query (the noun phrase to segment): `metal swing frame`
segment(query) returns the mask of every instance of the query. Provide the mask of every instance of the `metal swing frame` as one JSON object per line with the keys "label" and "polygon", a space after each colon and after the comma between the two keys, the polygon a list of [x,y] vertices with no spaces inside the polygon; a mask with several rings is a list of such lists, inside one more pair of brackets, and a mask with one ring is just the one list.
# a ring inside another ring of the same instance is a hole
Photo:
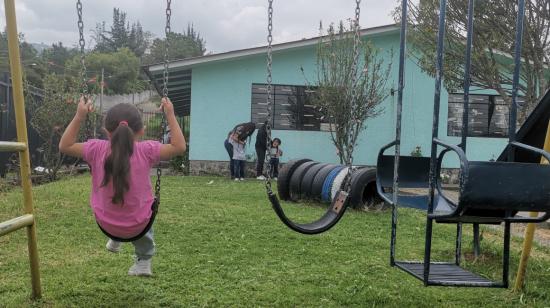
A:
{"label": "metal swing frame", "polygon": [[[438,139],[440,101],[443,72],[443,56],[447,0],[440,0],[433,118],[432,129],[431,156],[417,158],[400,155],[401,131],[401,117],[403,98],[408,0],[402,0],[402,11],[399,68],[399,81],[396,129],[396,139],[381,149],[379,153],[377,171],[377,188],[380,195],[384,200],[392,205],[392,221],[390,263],[424,282],[425,286],[501,287],[508,288],[510,247],[510,223],[544,221],[550,217],[550,202],[545,199],[547,187],[541,183],[529,193],[519,192],[527,184],[513,182],[516,177],[520,178],[528,172],[536,172],[542,183],[546,179],[550,179],[550,170],[547,166],[521,163],[514,163],[514,151],[509,149],[507,162],[470,162],[465,155],[468,130],[468,108],[470,84],[470,74],[474,11],[475,0],[468,0],[468,18],[464,78],[464,106],[461,143],[457,145],[450,144]],[[492,281],[460,267],[461,257],[462,223],[485,224],[504,224],[502,275],[502,281]],[[427,207],[424,261],[399,261],[395,258],[398,206],[414,207],[419,204]],[[518,89],[521,61],[521,47],[525,6],[525,0],[518,0],[512,92],[512,105],[510,109],[509,140],[509,147],[527,151],[549,159],[550,154],[540,149],[520,143],[515,140]],[[440,223],[456,223],[455,257],[453,262],[431,262],[431,252],[434,221]],[[439,178],[443,157],[450,152],[456,153],[460,161],[460,197],[458,202],[451,201],[443,192]],[[422,196],[409,196],[400,194],[399,188],[420,188],[429,188],[429,194]],[[526,210],[545,212],[541,217],[535,218],[517,216],[517,212]],[[383,155],[385,151],[395,146],[394,156]],[[504,194],[501,190],[505,186],[514,188]],[[486,176],[490,174],[497,178],[497,182]],[[391,182],[391,195],[383,187],[389,187]],[[500,180],[504,180],[504,185],[498,185]],[[438,154],[439,146],[444,149]],[[511,186],[515,184],[521,187]]]}
{"label": "metal swing frame", "polygon": [[0,141],[0,152],[19,152],[19,160],[22,192],[23,196],[23,215],[14,218],[6,221],[0,221],[0,237],[21,229],[26,229],[32,291],[31,295],[31,299],[35,300],[41,298],[42,291],[41,284],[39,258],[36,230],[36,215],[34,211],[32,189],[30,156],[29,149],[26,118],[25,111],[25,98],[23,90],[23,78],[18,36],[15,4],[15,0],[4,0],[4,4],[6,20],[6,28],[8,45],[10,69],[13,86],[13,97],[15,113],[15,120],[17,135],[17,142]]}

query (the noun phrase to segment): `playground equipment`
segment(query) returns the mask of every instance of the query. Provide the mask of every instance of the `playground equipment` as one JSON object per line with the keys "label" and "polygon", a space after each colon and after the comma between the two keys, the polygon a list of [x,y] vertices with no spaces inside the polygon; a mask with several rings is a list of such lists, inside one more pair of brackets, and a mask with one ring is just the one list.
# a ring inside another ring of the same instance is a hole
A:
{"label": "playground equipment", "polygon": [[[348,153],[347,161],[348,165],[347,174],[344,181],[343,189],[340,189],[325,213],[321,218],[313,222],[304,224],[297,223],[288,218],[285,213],[276,194],[273,191],[271,185],[271,175],[268,171],[265,182],[266,193],[269,199],[275,212],[283,223],[291,229],[297,232],[305,234],[318,234],[326,231],[333,227],[342,217],[349,204],[349,195],[353,170],[352,166],[353,156],[352,157],[353,147]],[[271,138],[272,100],[272,58],[273,0],[268,0],[268,34],[267,39],[268,43],[267,52],[267,108],[268,112],[266,129],[268,138],[266,148],[270,149]],[[355,15],[353,26],[354,31],[353,58],[351,77],[351,83],[355,85],[357,76],[356,72],[359,55],[360,35],[360,28],[359,24],[360,14],[360,0],[356,0]],[[357,97],[357,93],[351,93],[352,107],[356,103]],[[267,150],[266,160],[271,164],[271,153]],[[354,120],[353,109],[350,115],[350,121]],[[300,168],[297,163],[288,169]],[[270,165],[266,170],[271,170]],[[311,165],[308,161],[306,164]]]}
{"label": "playground equipment", "polygon": [[0,236],[6,235],[22,228],[26,228],[30,263],[32,288],[32,299],[37,299],[41,297],[41,286],[38,254],[36,232],[36,221],[33,206],[31,174],[30,159],[27,132],[21,63],[20,58],[19,41],[14,0],[5,0],[6,29],[8,38],[8,46],[10,65],[10,69],[12,77],[17,137],[17,142],[12,142],[0,141],[0,152],[19,152],[21,184],[23,191],[24,215],[0,223]]}
{"label": "playground equipment", "polygon": [[[338,191],[343,187],[344,181],[348,171],[346,167],[342,165],[314,162],[307,159],[289,161],[280,171],[277,184],[279,198],[285,201],[293,201],[306,200],[326,202],[330,203],[338,195]],[[356,208],[363,208],[374,209],[380,202],[380,198],[377,197],[376,186],[376,170],[368,168],[357,168],[353,172],[351,180],[349,196],[349,206]]]}
{"label": "playground equipment", "polygon": [[[160,202],[161,180],[162,170],[159,165],[156,171],[157,178],[155,185],[155,199],[151,207],[152,211],[150,219],[148,223],[142,231],[138,234],[129,238],[123,238],[117,237],[109,233],[98,224],[99,229],[108,237],[119,242],[132,242],[139,239],[145,235],[151,228],[157,215]],[[77,24],[79,32],[80,62],[80,83],[81,97],[88,97],[88,85],[86,76],[85,53],[85,44],[82,5],[81,1],[77,0],[76,5],[78,20]],[[169,61],[168,55],[169,49],[169,35],[171,31],[171,0],[167,0],[166,5],[165,43],[164,56],[163,84],[162,93],[163,98],[168,98],[168,89],[169,73],[168,69]],[[167,124],[165,114],[161,112],[161,133],[159,137],[159,142],[164,143],[165,139],[166,129]],[[87,116],[86,123],[86,138],[92,138],[91,128],[90,130],[91,122]]]}
{"label": "playground equipment", "polygon": [[[377,172],[378,191],[382,198],[392,205],[392,225],[390,258],[391,264],[422,280],[426,286],[435,285],[481,287],[508,287],[510,243],[510,223],[544,221],[550,217],[550,200],[546,197],[550,187],[550,166],[532,163],[514,162],[515,151],[521,150],[546,159],[550,159],[550,154],[543,150],[516,141],[516,126],[517,100],[521,58],[521,47],[525,6],[525,0],[519,0],[516,27],[513,81],[512,88],[512,104],[510,111],[508,148],[506,161],[489,162],[469,161],[465,155],[468,127],[468,112],[463,113],[462,139],[460,145],[452,145],[438,139],[439,115],[445,31],[446,7],[446,0],[440,0],[435,90],[431,150],[431,158],[401,156],[400,151],[402,95],[404,86],[404,61],[407,7],[407,0],[402,0],[401,40],[396,135],[396,139],[381,149],[378,158]],[[468,271],[460,267],[462,223],[504,224],[504,233],[502,275],[502,281],[495,282]],[[424,261],[396,261],[395,256],[398,207],[404,205],[427,204]],[[456,224],[457,230],[455,256],[454,262],[431,262],[432,229],[434,221],[438,223],[447,223]],[[457,203],[444,194],[439,177],[442,161],[445,155],[451,151],[456,153],[460,161],[460,195]],[[466,59],[464,71],[464,110],[468,110],[471,49],[472,45],[474,0],[469,0],[466,48]],[[429,194],[412,198],[401,192],[399,188],[419,188],[429,187]],[[539,217],[525,217],[517,215],[519,211],[536,211],[546,213]],[[385,150],[395,147],[394,155],[385,155]],[[442,151],[438,154],[440,146]]]}

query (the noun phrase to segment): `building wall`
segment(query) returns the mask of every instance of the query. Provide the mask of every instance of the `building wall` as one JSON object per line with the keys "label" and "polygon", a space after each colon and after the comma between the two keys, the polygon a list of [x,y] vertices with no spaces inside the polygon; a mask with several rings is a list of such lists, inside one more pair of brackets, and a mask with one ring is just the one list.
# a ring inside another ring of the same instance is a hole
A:
{"label": "building wall", "polygon": [[[265,83],[266,77],[265,55],[245,57],[228,61],[198,65],[192,69],[191,116],[190,160],[210,161],[221,161],[229,159],[223,144],[229,130],[237,123],[251,121],[251,83]],[[406,68],[402,132],[402,154],[409,154],[417,146],[421,147],[423,155],[429,155],[431,134],[434,85],[434,79],[423,73],[413,61],[407,59]],[[378,151],[381,147],[394,139],[395,129],[395,115],[397,96],[390,96],[381,104],[382,112],[378,117],[368,120],[366,130],[360,137],[355,156],[354,163],[364,165],[375,165]],[[330,139],[330,132],[295,131],[275,130],[272,135],[281,139],[284,153],[283,161],[305,157],[324,162],[338,162],[338,157]],[[306,79],[313,82],[315,78],[315,46],[301,48],[289,49],[275,53],[273,63],[273,84],[304,85]],[[370,37],[387,63],[393,62],[387,88],[397,88],[399,37],[397,33]],[[494,138],[469,138],[467,155],[472,160],[487,160],[497,157],[504,147],[506,140]],[[460,138],[447,136],[447,92],[443,90],[441,99],[439,135],[442,139],[458,143]],[[444,167],[458,167],[456,158],[449,155]],[[254,155],[253,136],[252,145],[248,146],[247,152]],[[304,74],[299,68],[304,67]]]}

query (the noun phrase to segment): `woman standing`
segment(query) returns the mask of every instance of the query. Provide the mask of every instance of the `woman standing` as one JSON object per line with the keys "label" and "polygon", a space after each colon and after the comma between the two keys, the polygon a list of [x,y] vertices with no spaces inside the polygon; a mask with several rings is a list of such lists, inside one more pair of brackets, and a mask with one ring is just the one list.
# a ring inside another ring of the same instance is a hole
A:
{"label": "woman standing", "polygon": [[228,135],[224,142],[224,146],[229,156],[229,166],[231,179],[234,179],[235,177],[234,167],[233,154],[233,146],[230,141],[232,137],[233,133],[233,131],[229,131]]}
{"label": "woman standing", "polygon": [[266,129],[267,121],[262,125],[258,131],[256,138],[255,148],[257,156],[256,174],[257,180],[265,180],[263,173],[264,164],[267,147],[267,131]]}

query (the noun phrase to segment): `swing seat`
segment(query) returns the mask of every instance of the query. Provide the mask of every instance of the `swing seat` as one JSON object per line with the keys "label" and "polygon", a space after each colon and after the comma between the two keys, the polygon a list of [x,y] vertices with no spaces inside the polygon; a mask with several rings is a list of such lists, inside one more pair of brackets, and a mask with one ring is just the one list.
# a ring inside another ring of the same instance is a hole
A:
{"label": "swing seat", "polygon": [[[538,222],[547,220],[550,216],[550,165],[516,162],[504,162],[468,161],[465,154],[461,148],[446,143],[434,138],[434,143],[445,148],[438,157],[436,174],[440,173],[442,161],[446,153],[452,151],[456,153],[460,160],[460,186],[458,202],[452,201],[442,193],[439,182],[437,188],[438,195],[450,205],[446,211],[437,206],[429,216],[439,222],[475,222],[484,223],[509,221],[514,222]],[[513,142],[509,145],[550,159],[550,154],[540,149],[517,142]],[[541,212],[545,214],[537,218],[517,216],[519,211]]]}
{"label": "swing seat", "polygon": [[[397,206],[423,210],[428,210],[429,196],[428,192],[429,186],[430,157],[400,156],[399,163],[399,186],[400,190],[397,197]],[[383,200],[393,206],[393,200],[392,191],[394,171],[394,163],[395,159],[393,155],[384,155],[384,151],[396,145],[395,141],[381,148],[378,156],[377,165],[377,181],[376,181],[378,193]],[[448,202],[444,199],[440,200],[439,195],[435,196],[440,211],[450,211]],[[421,190],[421,193],[404,192],[400,189],[416,189]]]}
{"label": "swing seat", "polygon": [[158,198],[155,198],[151,206],[151,216],[148,223],[142,231],[138,234],[132,237],[128,238],[123,238],[115,236],[111,234],[104,229],[102,228],[100,224],[96,222],[99,228],[102,232],[105,235],[111,239],[118,242],[133,242],[142,238],[145,234],[149,232],[155,220],[156,216],[158,212],[159,200]]}
{"label": "swing seat", "polygon": [[[497,224],[507,220],[513,222],[538,222],[547,220],[550,216],[550,166],[530,163],[468,161],[462,149],[454,145],[447,144],[440,140],[433,139],[437,145],[444,147],[437,160],[436,175],[440,174],[442,162],[445,154],[452,151],[456,153],[460,160],[460,184],[458,201],[454,201],[444,194],[438,175],[434,197],[434,207],[429,217],[441,223],[470,223]],[[401,156],[399,162],[399,189],[397,201],[397,206],[427,210],[429,203],[429,189],[430,157],[421,157]],[[380,197],[388,203],[393,205],[391,188],[393,184],[394,156],[383,155],[387,149],[394,146],[396,142],[392,142],[381,149],[378,157],[377,168],[377,186]],[[510,145],[547,157],[548,153],[530,146],[515,142]],[[544,213],[541,217],[535,218],[516,216],[519,211],[531,211]],[[422,194],[412,194],[401,191],[401,189],[423,189]]]}

